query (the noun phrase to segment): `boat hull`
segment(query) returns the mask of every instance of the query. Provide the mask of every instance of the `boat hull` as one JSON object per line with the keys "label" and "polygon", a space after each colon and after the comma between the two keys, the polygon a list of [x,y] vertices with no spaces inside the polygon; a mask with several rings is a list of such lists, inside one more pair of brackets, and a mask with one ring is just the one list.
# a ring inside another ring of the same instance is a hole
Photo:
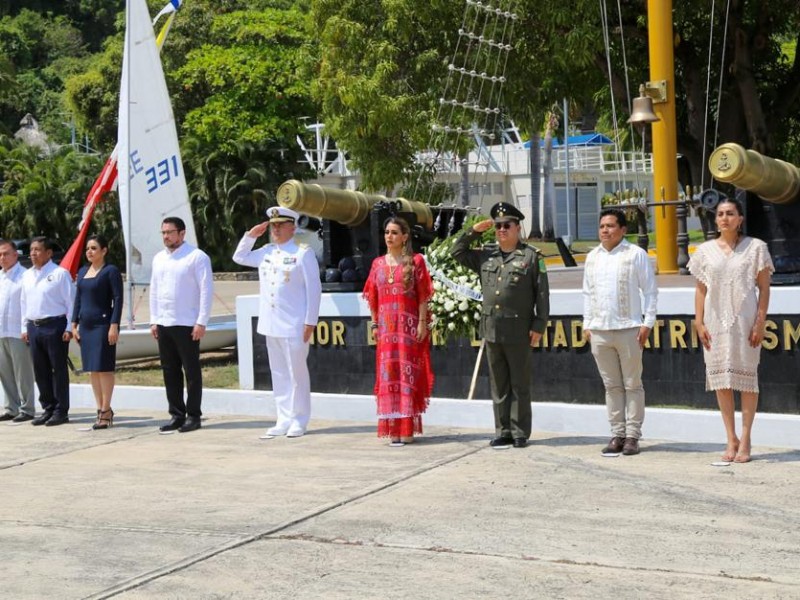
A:
{"label": "boat hull", "polygon": [[[123,360],[154,357],[159,356],[157,342],[152,336],[150,332],[149,324],[140,324],[133,329],[123,328],[120,333],[120,337],[117,346],[117,360]],[[201,352],[217,350],[236,345],[236,315],[224,315],[210,318],[205,335],[200,343]],[[80,346],[73,340],[70,346],[70,352],[80,356]]]}

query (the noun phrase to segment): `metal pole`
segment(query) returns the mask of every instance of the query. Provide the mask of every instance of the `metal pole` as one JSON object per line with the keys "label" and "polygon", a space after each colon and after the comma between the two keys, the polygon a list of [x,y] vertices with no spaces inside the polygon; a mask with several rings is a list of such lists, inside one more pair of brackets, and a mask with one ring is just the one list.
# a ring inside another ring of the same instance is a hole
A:
{"label": "metal pole", "polygon": [[[674,55],[673,50],[674,41],[672,15],[673,0],[648,0],[648,32],[649,42],[650,76],[653,82],[665,81],[666,95],[665,102],[654,102],[654,111],[660,120],[652,124],[655,202],[677,200],[677,143],[676,136]],[[662,207],[657,206],[654,212],[658,273],[677,273],[677,247],[675,243],[677,232],[675,205],[666,205]]]}
{"label": "metal pole", "polygon": [[568,101],[564,97],[563,102],[564,129],[565,167],[565,187],[566,209],[567,231],[565,242],[567,246],[571,246],[572,241],[571,220],[571,204],[570,181],[570,168],[569,145]]}
{"label": "metal pole", "polygon": [[540,136],[535,129],[531,135],[529,154],[530,162],[531,204],[531,225],[530,236],[537,239],[542,238],[541,215],[542,200],[541,187]]}
{"label": "metal pole", "polygon": [[462,207],[468,207],[470,202],[469,177],[469,165],[467,157],[459,157],[460,177],[460,198]]}

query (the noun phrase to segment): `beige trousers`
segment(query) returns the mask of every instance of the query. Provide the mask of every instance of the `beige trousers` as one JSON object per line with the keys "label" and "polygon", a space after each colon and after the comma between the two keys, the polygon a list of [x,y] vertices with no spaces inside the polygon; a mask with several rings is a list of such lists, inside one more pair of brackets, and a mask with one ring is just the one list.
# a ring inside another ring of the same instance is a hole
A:
{"label": "beige trousers", "polygon": [[591,329],[591,349],[606,390],[606,403],[608,416],[613,436],[639,439],[645,412],[645,395],[642,383],[642,350],[637,339],[639,328],[603,331]]}

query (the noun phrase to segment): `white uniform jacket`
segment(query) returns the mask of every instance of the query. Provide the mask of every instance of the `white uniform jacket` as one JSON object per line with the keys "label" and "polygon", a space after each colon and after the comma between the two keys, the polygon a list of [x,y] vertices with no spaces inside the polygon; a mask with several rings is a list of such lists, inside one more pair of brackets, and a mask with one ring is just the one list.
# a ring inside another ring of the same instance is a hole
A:
{"label": "white uniform jacket", "polygon": [[280,245],[270,243],[256,250],[252,250],[257,239],[246,235],[240,241],[233,256],[235,263],[259,269],[260,291],[259,316],[257,331],[263,335],[273,337],[302,337],[304,325],[317,325],[321,295],[319,267],[313,250],[292,240]]}

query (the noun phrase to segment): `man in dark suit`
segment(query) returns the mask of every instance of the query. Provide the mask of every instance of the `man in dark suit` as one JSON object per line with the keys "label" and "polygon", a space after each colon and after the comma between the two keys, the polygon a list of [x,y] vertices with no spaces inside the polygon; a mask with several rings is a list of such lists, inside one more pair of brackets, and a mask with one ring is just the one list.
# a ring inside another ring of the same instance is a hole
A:
{"label": "man in dark suit", "polygon": [[41,415],[30,422],[34,425],[56,426],[67,423],[70,404],[68,362],[68,347],[72,334],[68,316],[72,314],[75,289],[70,273],[52,262],[53,242],[45,237],[35,237],[30,244],[30,255],[32,267],[25,272],[22,278],[21,306],[22,310],[22,339],[30,345],[34,374],[43,411]]}
{"label": "man in dark suit", "polygon": [[[453,247],[453,256],[457,261],[480,274],[483,298],[480,332],[486,344],[495,417],[496,437],[489,445],[498,449],[511,447],[524,448],[531,434],[531,403],[530,392],[531,358],[530,347],[537,345],[546,327],[549,314],[549,285],[543,260],[536,249],[520,240],[522,213],[512,205],[502,202],[493,206],[490,212],[491,218],[478,223],[457,239]],[[497,245],[470,251],[469,246],[491,227],[495,228]]]}

